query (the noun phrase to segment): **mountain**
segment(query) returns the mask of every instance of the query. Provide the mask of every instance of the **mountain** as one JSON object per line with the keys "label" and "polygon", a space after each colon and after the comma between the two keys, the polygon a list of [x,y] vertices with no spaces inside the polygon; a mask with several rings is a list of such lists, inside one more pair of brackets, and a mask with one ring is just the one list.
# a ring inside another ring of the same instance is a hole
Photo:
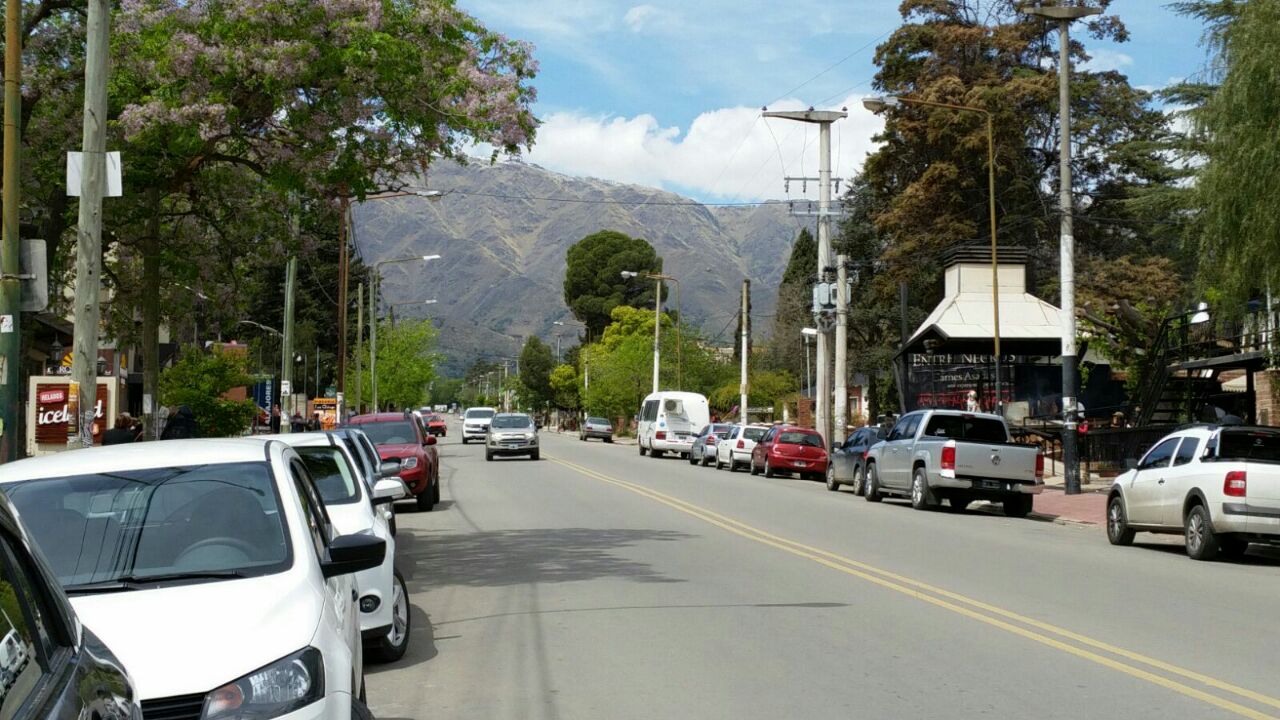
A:
{"label": "mountain", "polygon": [[459,372],[477,359],[516,355],[524,337],[535,334],[554,345],[558,333],[564,348],[576,344],[582,326],[552,324],[573,319],[563,300],[562,282],[567,248],[587,235],[607,228],[647,239],[664,260],[664,271],[679,280],[683,315],[719,344],[731,345],[743,277],[752,279],[753,315],[761,334],[771,329],[777,287],[795,237],[803,223],[780,204],[710,207],[659,189],[563,175],[517,160],[495,164],[442,162],[431,168],[430,188],[448,193],[442,198],[402,197],[365,202],[355,209],[355,244],[366,264],[426,254],[441,254],[439,261],[391,263],[383,267],[383,306],[436,298],[435,305],[396,307],[397,314],[434,317],[441,332],[441,347],[449,371]]}

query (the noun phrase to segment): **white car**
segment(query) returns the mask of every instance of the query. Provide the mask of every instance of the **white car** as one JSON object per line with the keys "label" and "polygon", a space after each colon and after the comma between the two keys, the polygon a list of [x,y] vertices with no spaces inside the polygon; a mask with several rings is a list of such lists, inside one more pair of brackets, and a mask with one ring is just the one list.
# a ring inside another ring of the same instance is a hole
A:
{"label": "white car", "polygon": [[751,453],[757,442],[771,427],[766,425],[743,425],[739,424],[732,427],[728,436],[719,442],[716,447],[715,465],[717,469],[728,468],[730,472],[736,472],[739,467],[749,467],[751,463]]}
{"label": "white car", "polygon": [[373,535],[338,535],[299,455],[281,441],[244,438],[219,440],[177,440],[83,449],[0,465],[0,483],[42,549],[81,620],[109,645],[134,676],[144,717],[190,720],[255,717],[291,720],[370,718],[364,699],[363,661],[354,573],[378,567],[385,557],[386,543]]}
{"label": "white car", "polygon": [[366,651],[373,660],[380,662],[394,662],[403,656],[408,646],[410,629],[408,595],[404,579],[395,568],[395,540],[388,521],[378,508],[410,495],[408,489],[398,477],[399,463],[391,462],[380,465],[371,490],[361,467],[340,438],[326,431],[278,436],[299,454],[311,475],[333,523],[341,535],[370,534],[385,540],[387,551],[381,566],[355,574],[359,596],[360,625]]}
{"label": "white car", "polygon": [[1136,531],[1184,535],[1188,556],[1198,560],[1211,560],[1219,554],[1240,556],[1251,542],[1280,544],[1280,428],[1229,426],[1192,426],[1173,433],[1160,440],[1144,455],[1135,468],[1117,476],[1110,491],[1107,509],[1107,534],[1111,544],[1126,545],[1132,543]]}
{"label": "white car", "polygon": [[[341,440],[351,456],[355,458],[365,480],[367,489],[372,493],[376,482],[384,476],[383,471],[388,466],[381,459],[376,447],[364,431],[352,426],[330,431],[333,436]],[[393,537],[397,531],[394,502],[384,502],[377,505],[379,512],[387,522]],[[397,464],[397,479],[399,469]]]}
{"label": "white car", "polygon": [[466,410],[463,418],[462,443],[466,444],[473,440],[485,441],[493,418],[497,413],[496,409],[488,407],[474,407]]}

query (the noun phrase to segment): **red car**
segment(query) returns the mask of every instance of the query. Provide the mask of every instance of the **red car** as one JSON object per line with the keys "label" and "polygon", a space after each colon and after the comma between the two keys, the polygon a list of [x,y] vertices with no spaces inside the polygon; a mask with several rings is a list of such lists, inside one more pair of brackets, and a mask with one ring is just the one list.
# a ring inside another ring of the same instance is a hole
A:
{"label": "red car", "polygon": [[377,448],[382,461],[398,460],[401,465],[400,476],[415,497],[419,510],[430,511],[439,500],[439,462],[435,436],[426,434],[421,425],[411,413],[377,413],[352,417],[348,424],[363,430]]}
{"label": "red car", "polygon": [[429,433],[436,436],[441,437],[447,436],[447,424],[445,419],[436,413],[427,417],[427,428]]}
{"label": "red car", "polygon": [[771,428],[758,442],[752,450],[750,466],[751,474],[755,475],[763,471],[766,477],[775,477],[778,472],[792,473],[808,479],[824,479],[829,459],[821,436],[816,430],[800,427],[779,425]]}

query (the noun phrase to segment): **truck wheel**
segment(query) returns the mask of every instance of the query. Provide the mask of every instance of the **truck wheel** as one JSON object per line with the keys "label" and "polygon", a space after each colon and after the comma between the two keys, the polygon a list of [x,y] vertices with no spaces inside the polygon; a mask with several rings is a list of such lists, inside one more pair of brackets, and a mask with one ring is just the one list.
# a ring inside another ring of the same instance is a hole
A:
{"label": "truck wheel", "polygon": [[1003,506],[1004,512],[1007,517],[1018,518],[1024,518],[1032,511],[1033,499],[1031,495],[1018,494],[1007,497],[1003,500]]}
{"label": "truck wheel", "polygon": [[1194,560],[1212,560],[1217,557],[1221,548],[1219,539],[1212,529],[1209,514],[1203,505],[1196,505],[1188,512],[1185,522],[1184,530],[1187,554]]}
{"label": "truck wheel", "polygon": [[880,502],[882,499],[878,477],[878,472],[875,464],[871,464],[864,470],[867,480],[866,479],[865,499],[869,502]]}
{"label": "truck wheel", "polygon": [[914,509],[921,510],[931,509],[937,506],[937,502],[931,490],[928,485],[927,475],[923,467],[919,467],[914,471],[911,492],[911,504]]}
{"label": "truck wheel", "polygon": [[1114,495],[1108,503],[1107,516],[1107,534],[1110,544],[1121,546],[1131,545],[1135,536],[1135,531],[1127,525],[1127,518],[1122,500],[1119,495]]}

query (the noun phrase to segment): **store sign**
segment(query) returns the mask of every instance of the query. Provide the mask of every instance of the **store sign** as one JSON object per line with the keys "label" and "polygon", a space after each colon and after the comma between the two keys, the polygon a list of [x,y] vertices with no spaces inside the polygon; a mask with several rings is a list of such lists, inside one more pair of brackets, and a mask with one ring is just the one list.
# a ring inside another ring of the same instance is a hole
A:
{"label": "store sign", "polygon": [[[994,365],[994,355],[984,354],[934,354],[910,353],[910,361],[912,366],[983,365]],[[1011,356],[1002,356],[1002,363],[1008,365],[1026,363],[1026,358],[1022,356]]]}
{"label": "store sign", "polygon": [[[40,384],[36,386],[35,433],[36,442],[42,444],[63,444],[67,443],[68,425],[70,420],[69,397],[68,388],[64,385]],[[101,384],[97,385],[97,401],[95,409],[95,421],[93,425],[94,443],[100,444],[102,431],[105,429],[104,412],[107,402],[107,386]]]}

